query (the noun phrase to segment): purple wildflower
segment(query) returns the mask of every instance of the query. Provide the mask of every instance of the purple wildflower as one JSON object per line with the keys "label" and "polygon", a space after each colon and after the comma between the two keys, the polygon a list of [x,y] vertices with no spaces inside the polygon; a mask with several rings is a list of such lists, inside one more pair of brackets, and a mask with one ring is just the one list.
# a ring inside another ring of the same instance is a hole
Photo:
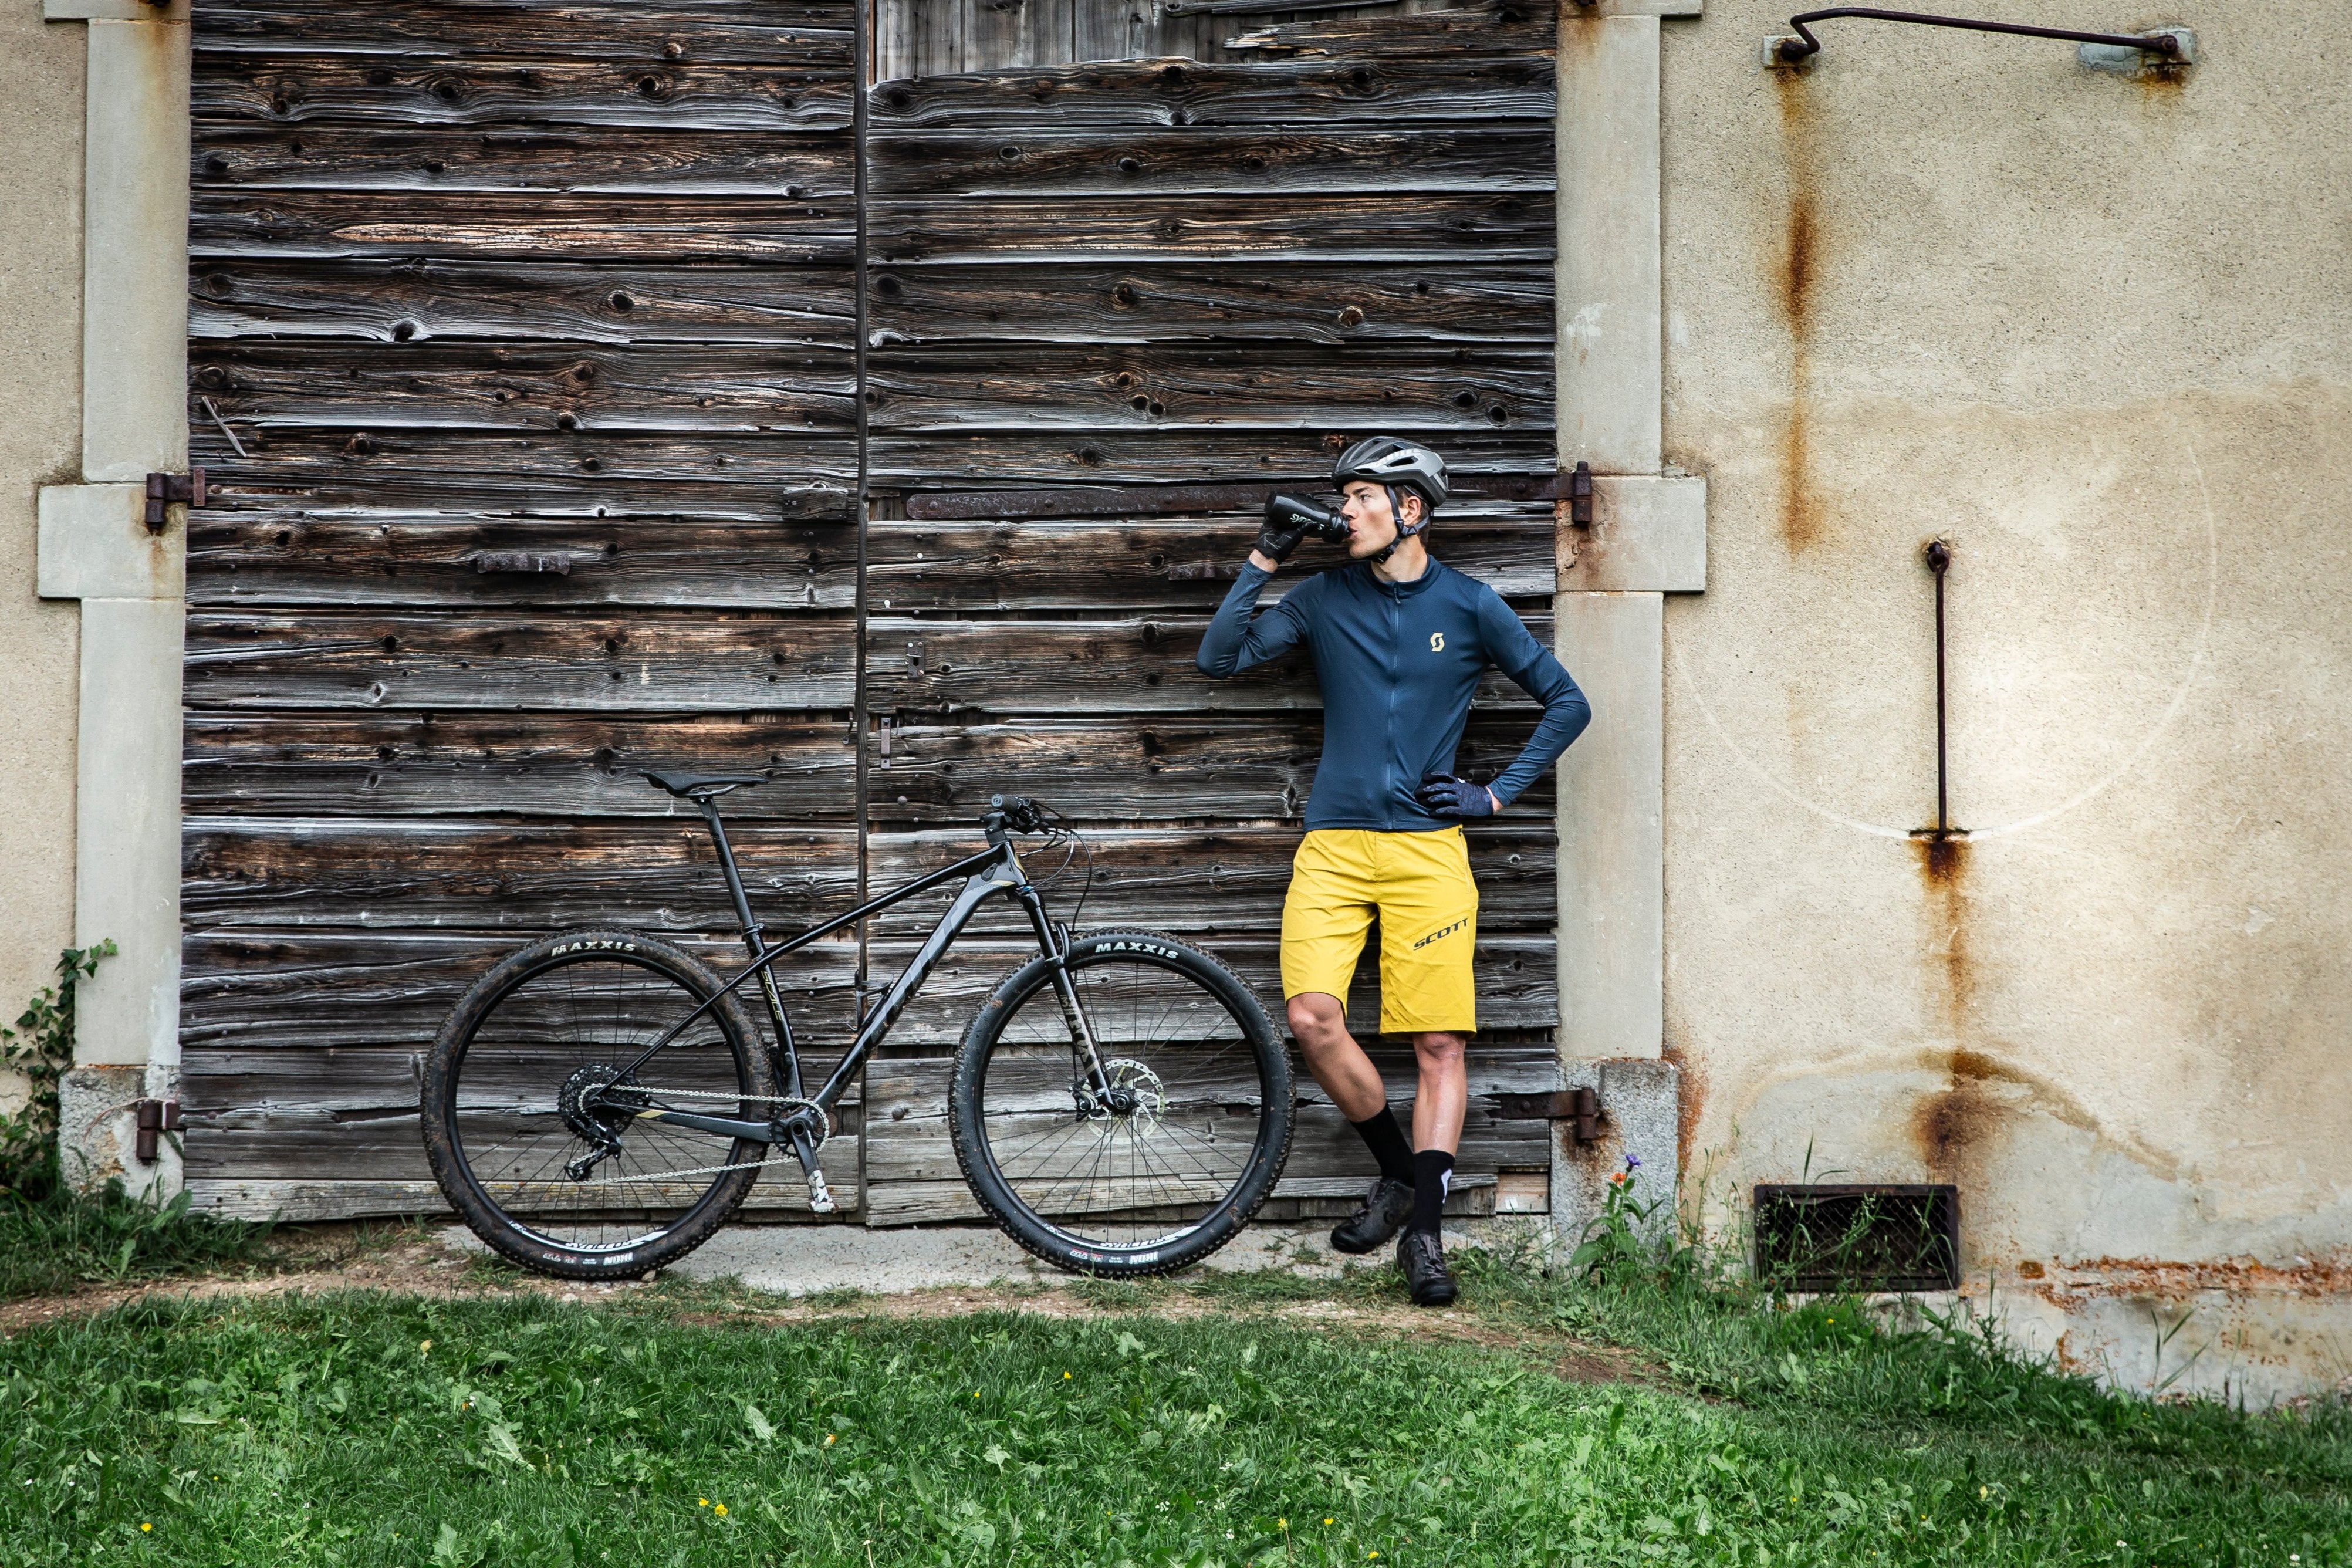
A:
{"label": "purple wildflower", "polygon": [[1638,1155],[1628,1153],[1626,1157],[1626,1167],[1629,1172],[1639,1169],[1643,1163]]}

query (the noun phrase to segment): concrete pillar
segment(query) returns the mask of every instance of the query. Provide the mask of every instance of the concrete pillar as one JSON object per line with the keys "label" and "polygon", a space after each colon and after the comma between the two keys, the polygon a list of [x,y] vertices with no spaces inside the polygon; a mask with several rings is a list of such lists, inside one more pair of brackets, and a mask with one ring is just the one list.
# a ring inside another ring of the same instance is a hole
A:
{"label": "concrete pillar", "polygon": [[1664,1056],[1664,594],[1705,588],[1705,480],[1664,473],[1659,97],[1660,16],[1696,15],[1699,0],[1561,0],[1559,60],[1559,458],[1563,469],[1588,463],[1595,476],[1594,516],[1587,527],[1560,520],[1556,650],[1592,700],[1595,722],[1562,762],[1559,779],[1559,1040],[1564,1084],[1599,1089],[1604,1114],[1601,1142],[1580,1146],[1563,1135],[1554,1148],[1553,1224],[1571,1244],[1604,1204],[1608,1178],[1636,1156],[1650,1196],[1672,1194],[1677,1179],[1678,1075]]}
{"label": "concrete pillar", "polygon": [[173,506],[161,532],[142,521],[145,474],[184,471],[190,43],[184,0],[163,9],[134,0],[47,0],[46,17],[89,25],[84,200],[83,484],[44,488],[40,499],[39,594],[81,601],[76,846],[76,945],[114,941],[119,950],[79,992],[76,1062],[60,1085],[62,1163],[68,1178],[90,1186],[120,1175],[131,1189],[163,1198],[180,1185],[176,1151],[142,1166],[134,1156],[132,1108],[140,1098],[177,1098],[181,680],[184,613],[184,509]]}

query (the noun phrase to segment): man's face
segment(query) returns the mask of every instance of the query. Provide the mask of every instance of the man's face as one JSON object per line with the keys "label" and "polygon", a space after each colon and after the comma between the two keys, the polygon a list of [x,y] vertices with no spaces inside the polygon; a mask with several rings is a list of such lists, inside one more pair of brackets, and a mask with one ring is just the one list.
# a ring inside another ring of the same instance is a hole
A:
{"label": "man's face", "polygon": [[[1390,503],[1386,488],[1369,480],[1352,480],[1344,486],[1340,514],[1350,526],[1347,550],[1350,559],[1363,560],[1387,548],[1397,537],[1400,524]],[[1406,526],[1419,518],[1422,504],[1420,497],[1408,491],[1400,491]]]}

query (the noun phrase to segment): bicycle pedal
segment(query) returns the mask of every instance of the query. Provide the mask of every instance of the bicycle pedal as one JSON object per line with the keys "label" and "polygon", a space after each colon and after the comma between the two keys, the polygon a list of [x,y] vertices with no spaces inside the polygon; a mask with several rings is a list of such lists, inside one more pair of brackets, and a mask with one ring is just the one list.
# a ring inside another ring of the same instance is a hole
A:
{"label": "bicycle pedal", "polygon": [[837,1207],[822,1170],[813,1163],[806,1169],[812,1211],[821,1215],[835,1213]]}

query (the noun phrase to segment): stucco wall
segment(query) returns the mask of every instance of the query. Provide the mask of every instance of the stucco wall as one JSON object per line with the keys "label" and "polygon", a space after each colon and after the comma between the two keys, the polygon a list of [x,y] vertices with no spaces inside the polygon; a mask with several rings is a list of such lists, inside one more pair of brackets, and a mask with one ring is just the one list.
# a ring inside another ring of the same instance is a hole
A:
{"label": "stucco wall", "polygon": [[[0,1023],[11,1023],[32,991],[50,980],[58,953],[71,942],[79,605],[36,598],[36,493],[39,485],[79,479],[80,198],[85,28],[43,23],[37,4],[0,5],[0,117],[8,125],[8,178],[0,184],[0,343],[5,344],[5,374],[0,375]],[[0,1074],[0,1111],[14,1108],[22,1085]]]}
{"label": "stucco wall", "polygon": [[[1802,75],[1760,69],[1758,41],[1785,28],[1786,5],[1710,0],[1704,19],[1666,24],[1663,86],[1666,457],[1710,479],[1709,592],[1669,601],[1666,626],[1667,1051],[1685,1068],[1685,1172],[1723,1192],[1801,1174],[1960,1183],[1969,1268],[2255,1258],[2325,1285],[2326,1254],[2352,1244],[2352,576],[2351,112],[2338,77],[2342,7],[2326,0],[2134,9],[2115,0],[1984,0],[1972,14],[2095,29],[2192,25],[2203,60],[2178,85],[2084,69],[2071,45],[1851,21],[1822,24],[1826,52]],[[1920,546],[1950,541],[1951,819],[1969,835],[1939,864],[1912,837],[1936,811],[1932,593]]]}

